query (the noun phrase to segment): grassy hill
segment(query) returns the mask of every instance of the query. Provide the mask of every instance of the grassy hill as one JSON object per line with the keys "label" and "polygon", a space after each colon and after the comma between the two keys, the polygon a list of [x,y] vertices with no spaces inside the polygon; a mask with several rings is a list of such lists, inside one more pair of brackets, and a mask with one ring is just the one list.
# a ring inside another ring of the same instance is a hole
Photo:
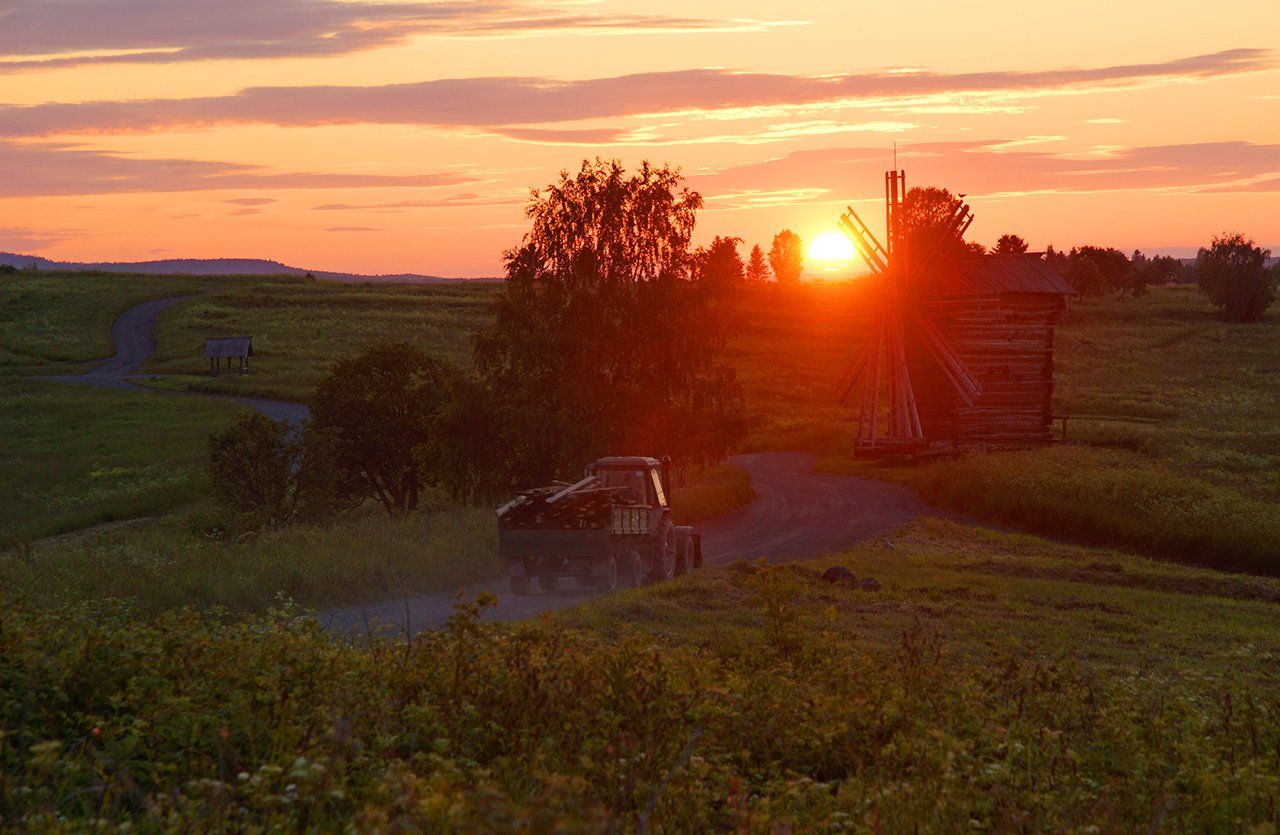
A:
{"label": "grassy hill", "polygon": [[[4,774],[0,815],[33,827],[122,822],[177,829],[331,828],[461,831],[516,829],[535,831],[1268,831],[1278,822],[1275,788],[1280,778],[1280,704],[1276,700],[1280,584],[931,522],[841,555],[790,567],[735,566],[608,598],[561,615],[515,626],[478,626],[473,617],[484,603],[464,606],[447,631],[419,637],[334,642],[312,620],[287,610],[245,620],[180,611],[144,620],[113,603],[48,610],[10,603],[3,609],[6,675],[0,681]],[[819,572],[836,564],[879,581],[877,592],[823,581]]]}
{"label": "grassy hill", "polygon": [[[316,607],[459,584],[494,571],[489,512],[438,506],[396,523],[371,515],[242,536],[196,505],[140,526],[0,552],[0,820],[38,830],[131,822],[148,829],[284,828],[600,830],[1143,831],[1275,831],[1280,780],[1280,582],[941,522],[922,523],[839,555],[788,566],[732,565],[515,626],[481,626],[469,601],[445,633],[336,641],[278,593]],[[1254,554],[1251,569],[1272,571],[1277,466],[1276,323],[1240,327],[1217,323],[1193,292],[1163,289],[1138,302],[1080,301],[1059,334],[1060,407],[1075,418],[1070,445],[969,457],[914,468],[873,470],[849,457],[849,410],[832,403],[848,354],[856,287],[814,286],[788,292],[769,286],[745,294],[733,353],[753,415],[752,448],[808,448],[828,466],[910,481],[936,500],[1021,526],[1196,561]],[[289,279],[195,279],[0,275],[0,297],[22,315],[0,321],[0,443],[9,472],[6,527],[28,537],[121,514],[166,511],[199,494],[205,433],[235,411],[222,400],[75,389],[23,379],[79,366],[104,352],[103,336],[116,312],[148,297],[196,294],[163,317],[154,370],[180,373],[165,385],[298,398],[336,355],[388,338],[411,338],[465,363],[470,329],[485,321],[488,287],[344,288]],[[262,353],[252,375],[214,379],[184,373],[206,330],[254,332]],[[877,582],[876,591],[822,580],[822,571],[836,564]]]}

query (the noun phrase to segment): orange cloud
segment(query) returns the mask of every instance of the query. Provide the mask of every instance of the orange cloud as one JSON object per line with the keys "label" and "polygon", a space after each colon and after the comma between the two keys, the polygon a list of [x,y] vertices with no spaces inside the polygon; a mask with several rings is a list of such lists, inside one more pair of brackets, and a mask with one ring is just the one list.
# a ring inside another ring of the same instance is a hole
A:
{"label": "orange cloud", "polygon": [[0,169],[6,173],[0,180],[0,197],[194,191],[199,190],[257,188],[265,189],[385,187],[392,186],[441,187],[475,182],[478,178],[461,173],[428,173],[413,175],[348,174],[318,172],[276,172],[251,164],[173,159],[144,159],[88,150],[65,144],[22,144],[0,141]]}
{"label": "orange cloud", "polygon": [[[1273,66],[1270,52],[1257,49],[1238,49],[1162,62],[1079,69],[966,73],[887,72],[831,76],[809,76],[708,69],[633,74],[608,78],[566,81],[534,77],[466,78],[371,86],[254,87],[229,96],[0,106],[0,136],[31,137],[94,133],[127,133],[235,124],[291,126],[370,124],[404,124],[446,127],[483,127],[529,125],[665,113],[805,105],[870,99],[885,107],[897,96],[911,101],[921,96],[958,95],[999,91],[1016,96],[1055,90],[1108,88],[1171,79],[1207,78],[1259,71]],[[609,131],[593,134],[601,139],[617,135]],[[525,139],[538,136],[526,130]]]}

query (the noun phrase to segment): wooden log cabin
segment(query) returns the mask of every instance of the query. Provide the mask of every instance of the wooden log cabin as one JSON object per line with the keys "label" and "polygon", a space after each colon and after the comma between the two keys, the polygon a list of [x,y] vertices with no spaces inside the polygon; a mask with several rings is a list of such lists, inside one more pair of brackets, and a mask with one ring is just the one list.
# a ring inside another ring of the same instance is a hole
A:
{"label": "wooden log cabin", "polygon": [[949,344],[982,388],[971,406],[965,403],[918,327],[904,330],[904,346],[921,427],[927,444],[965,448],[1024,446],[1050,443],[1053,434],[1054,351],[1055,329],[1065,316],[1073,290],[1048,263],[1036,255],[971,255],[936,261],[927,288],[913,304]]}

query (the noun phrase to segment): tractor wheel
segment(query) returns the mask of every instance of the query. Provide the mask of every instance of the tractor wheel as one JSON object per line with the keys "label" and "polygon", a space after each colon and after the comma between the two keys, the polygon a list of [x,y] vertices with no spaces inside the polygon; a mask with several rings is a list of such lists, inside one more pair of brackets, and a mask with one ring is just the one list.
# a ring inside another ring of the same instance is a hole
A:
{"label": "tractor wheel", "polygon": [[538,578],[540,588],[543,592],[548,594],[555,593],[557,586],[557,577],[550,575],[545,575]]}
{"label": "tractor wheel", "polygon": [[513,594],[521,596],[528,595],[530,588],[529,577],[525,575],[509,577],[510,586],[510,590]]}
{"label": "tractor wheel", "polygon": [[691,538],[687,538],[677,557],[674,570],[674,575],[678,577],[688,574],[695,566],[695,560],[693,544]]}
{"label": "tractor wheel", "polygon": [[673,527],[668,526],[663,537],[663,547],[661,555],[652,568],[650,578],[651,582],[660,582],[670,579],[673,575],[677,558],[674,531]]}
{"label": "tractor wheel", "polygon": [[643,577],[642,562],[639,553],[633,550],[629,550],[620,554],[618,572],[620,588],[632,589],[639,588],[642,583]]}
{"label": "tractor wheel", "polygon": [[607,560],[605,573],[593,577],[594,583],[596,588],[601,591],[608,592],[616,590],[619,585],[619,569],[618,560],[616,555],[611,554]]}

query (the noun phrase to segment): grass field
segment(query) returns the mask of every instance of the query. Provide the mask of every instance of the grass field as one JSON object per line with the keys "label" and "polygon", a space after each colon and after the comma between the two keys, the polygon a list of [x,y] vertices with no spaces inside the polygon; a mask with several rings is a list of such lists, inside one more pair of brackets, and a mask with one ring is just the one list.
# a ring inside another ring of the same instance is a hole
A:
{"label": "grass field", "polygon": [[903,481],[942,506],[1004,524],[1084,542],[1118,545],[1180,560],[1267,573],[1280,573],[1280,387],[1274,383],[1280,367],[1280,315],[1250,326],[1222,323],[1193,287],[1155,288],[1148,296],[1128,302],[1112,298],[1076,300],[1057,337],[1055,413],[1069,415],[1069,443],[1055,448],[973,455],[911,467],[879,467],[852,459],[853,411],[833,403],[858,325],[853,313],[855,290],[837,285],[807,287],[778,299],[775,287],[744,300],[744,326],[732,350],[754,414],[750,449],[801,449],[815,453],[825,469]]}
{"label": "grass field", "polygon": [[5,313],[0,319],[0,374],[45,370],[51,364],[75,365],[111,355],[110,331],[112,322],[125,309],[149,299],[194,293],[212,285],[212,279],[111,274],[20,271],[0,275],[0,309]]}
{"label": "grass field", "polygon": [[[162,316],[157,331],[157,353],[144,370],[173,376],[164,385],[196,391],[257,396],[304,402],[309,398],[315,383],[336,361],[354,355],[379,342],[408,341],[463,367],[471,365],[471,334],[487,323],[496,284],[462,285],[376,286],[320,283],[301,279],[268,279],[227,285],[181,304]],[[209,377],[202,351],[205,336],[251,334],[255,353],[250,374]]]}
{"label": "grass field", "polygon": [[138,611],[151,615],[179,606],[222,607],[238,612],[264,613],[283,598],[315,608],[336,607],[458,587],[502,573],[491,511],[443,506],[393,521],[374,509],[323,527],[299,525],[273,531],[239,533],[220,530],[218,515],[206,510],[165,518],[131,529],[116,530],[42,544],[0,555],[0,577],[10,592],[43,606],[112,598],[128,599]]}
{"label": "grass field", "polygon": [[[464,610],[445,632],[348,646],[322,634],[314,620],[285,612],[259,620],[177,611],[150,620],[101,602],[48,610],[10,602],[3,607],[6,674],[0,681],[1,816],[10,824],[30,828],[103,826],[128,821],[143,828],[325,829],[350,824],[361,830],[700,831],[1272,831],[1280,820],[1280,704],[1276,698],[1280,584],[933,522],[822,561],[764,569],[741,565],[611,597],[551,618],[512,626],[481,626]],[[825,583],[818,572],[834,564],[880,581],[878,592]]]}
{"label": "grass field", "polygon": [[207,493],[206,459],[209,433],[232,422],[240,407],[230,402],[171,396],[141,396],[130,392],[48,383],[4,382],[0,399],[0,513],[0,547],[110,521],[158,514],[202,499]]}

